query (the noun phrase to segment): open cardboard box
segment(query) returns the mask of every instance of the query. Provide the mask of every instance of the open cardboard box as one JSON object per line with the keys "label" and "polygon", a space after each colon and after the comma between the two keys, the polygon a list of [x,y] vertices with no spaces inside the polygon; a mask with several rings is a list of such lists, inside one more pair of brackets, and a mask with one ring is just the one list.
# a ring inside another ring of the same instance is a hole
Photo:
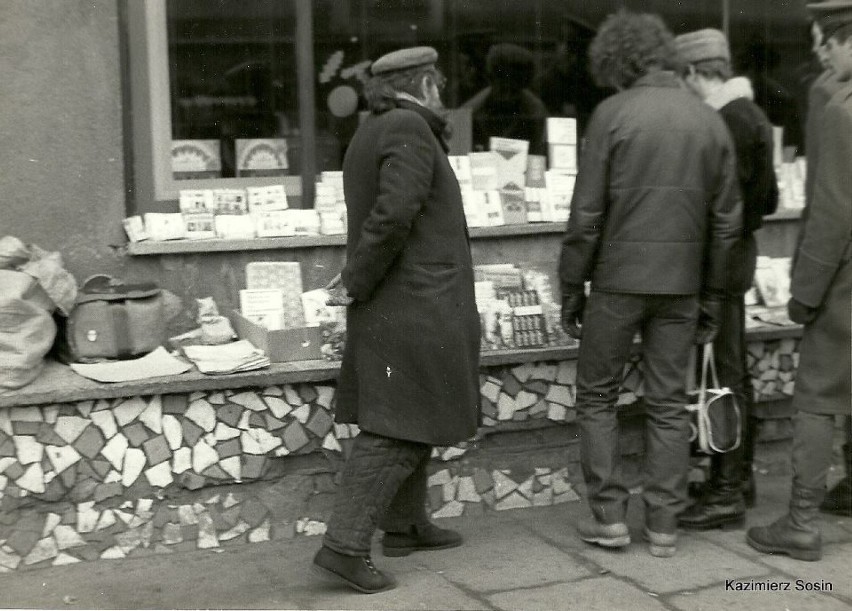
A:
{"label": "open cardboard box", "polygon": [[292,329],[276,330],[269,330],[243,317],[240,312],[233,310],[231,314],[231,320],[239,338],[248,340],[256,347],[264,351],[272,362],[282,362],[306,360],[317,360],[322,358],[321,351],[322,337],[320,327],[301,327]]}

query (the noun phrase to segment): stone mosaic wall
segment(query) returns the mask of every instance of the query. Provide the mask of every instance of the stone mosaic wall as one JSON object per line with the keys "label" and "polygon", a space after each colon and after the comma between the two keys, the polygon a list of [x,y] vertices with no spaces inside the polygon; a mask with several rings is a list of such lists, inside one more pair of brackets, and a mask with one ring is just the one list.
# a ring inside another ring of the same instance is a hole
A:
{"label": "stone mosaic wall", "polygon": [[[256,499],[249,482],[262,482],[253,488],[272,489],[280,478],[280,466],[292,455],[324,455],[330,474],[339,466],[358,430],[355,426],[332,423],[334,387],[328,384],[297,384],[246,390],[127,398],[0,410],[0,570],[109,557],[185,547],[211,547],[232,541],[250,542],[324,528],[313,512],[307,511],[301,528],[293,515],[273,519],[273,506]],[[451,447],[436,448],[430,484],[431,507],[436,517],[564,502],[578,499],[574,489],[580,474],[568,475],[572,465],[529,464],[523,473],[483,465],[471,470],[463,460],[482,438],[512,428],[570,423],[576,419],[575,392],[576,360],[486,368],[481,377],[483,426],[474,440]],[[797,357],[793,340],[750,345],[749,360],[758,400],[791,394]],[[641,363],[637,358],[626,369],[619,404],[630,404],[642,395]],[[314,485],[299,501],[307,507],[313,495],[329,493],[327,483]],[[243,484],[228,496],[203,492],[202,488]],[[168,499],[195,491],[192,502],[176,504]]]}

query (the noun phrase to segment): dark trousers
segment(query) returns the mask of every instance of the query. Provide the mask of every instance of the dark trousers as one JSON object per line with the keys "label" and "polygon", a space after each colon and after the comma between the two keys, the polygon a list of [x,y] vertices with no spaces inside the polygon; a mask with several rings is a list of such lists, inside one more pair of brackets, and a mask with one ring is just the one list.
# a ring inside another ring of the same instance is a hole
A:
{"label": "dark trousers", "polygon": [[606,524],[624,521],[629,493],[621,475],[618,427],[616,405],[624,368],[628,361],[635,333],[641,332],[643,357],[644,391],[647,417],[643,497],[648,528],[655,532],[672,533],[676,530],[677,516],[686,506],[690,445],[686,385],[689,356],[693,343],[698,314],[698,296],[640,295],[592,291],[584,312],[582,340],[580,344],[577,378],[578,421],[581,433],[581,462],[592,512],[599,522]]}
{"label": "dark trousers", "polygon": [[794,489],[798,488],[824,490],[826,485],[828,472],[832,462],[835,415],[818,414],[800,411],[794,417],[794,432],[792,458],[793,480]]}
{"label": "dark trousers", "polygon": [[713,454],[711,458],[711,482],[714,492],[733,501],[737,495],[741,494],[741,484],[751,471],[754,457],[756,423],[753,414],[753,390],[746,358],[745,313],[744,300],[742,296],[730,296],[723,301],[722,315],[719,332],[714,342],[714,353],[720,385],[729,387],[734,394],[741,413],[742,439],[741,444],[736,450],[721,454]]}
{"label": "dark trousers", "polygon": [[362,430],[355,440],[351,454],[344,467],[340,485],[337,490],[332,513],[323,542],[324,545],[340,553],[353,556],[367,556],[370,552],[372,538],[377,526],[389,532],[404,532],[413,525],[422,525],[428,522],[426,510],[427,480],[427,467],[432,449],[429,445],[379,436]]}

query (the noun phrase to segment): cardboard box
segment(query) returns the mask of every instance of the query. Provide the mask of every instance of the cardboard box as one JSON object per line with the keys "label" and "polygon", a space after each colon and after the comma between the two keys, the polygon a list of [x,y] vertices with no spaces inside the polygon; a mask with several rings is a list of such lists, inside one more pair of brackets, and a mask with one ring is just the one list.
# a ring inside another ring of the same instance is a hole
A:
{"label": "cardboard box", "polygon": [[321,351],[322,338],[320,327],[305,327],[271,331],[248,320],[237,311],[232,311],[230,318],[239,337],[249,341],[258,348],[264,351],[272,362],[285,362],[305,360],[318,360],[322,358]]}

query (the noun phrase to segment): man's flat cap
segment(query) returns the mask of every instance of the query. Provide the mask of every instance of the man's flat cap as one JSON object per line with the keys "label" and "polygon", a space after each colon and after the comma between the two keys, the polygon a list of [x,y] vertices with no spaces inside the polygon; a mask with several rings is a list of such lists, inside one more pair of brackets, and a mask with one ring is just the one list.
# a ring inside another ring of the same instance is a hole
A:
{"label": "man's flat cap", "polygon": [[434,48],[427,46],[416,47],[401,49],[384,55],[373,62],[371,66],[370,70],[373,75],[377,75],[429,65],[437,63],[438,57],[438,53]]}
{"label": "man's flat cap", "polygon": [[719,60],[730,61],[730,52],[728,42],[723,32],[717,29],[707,28],[675,37],[675,45],[682,60],[690,64],[710,60]]}
{"label": "man's flat cap", "polygon": [[847,24],[852,23],[852,0],[827,0],[829,1],[817,2],[807,4],[807,9],[819,24],[825,38],[828,38],[840,27]]}

